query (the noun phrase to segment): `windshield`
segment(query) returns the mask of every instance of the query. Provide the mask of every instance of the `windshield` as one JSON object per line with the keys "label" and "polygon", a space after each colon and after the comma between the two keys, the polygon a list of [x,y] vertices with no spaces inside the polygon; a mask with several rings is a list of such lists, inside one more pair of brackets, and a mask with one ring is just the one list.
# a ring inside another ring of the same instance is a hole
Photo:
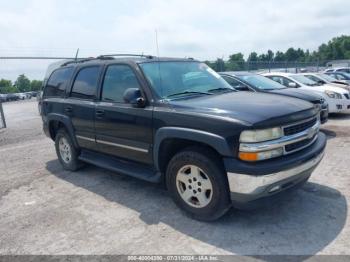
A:
{"label": "windshield", "polygon": [[266,77],[259,75],[238,75],[237,77],[242,80],[246,82],[256,88],[264,90],[284,89],[286,88],[286,87]]}
{"label": "windshield", "polygon": [[292,75],[289,77],[305,85],[311,86],[315,86],[319,85],[318,83],[313,81],[306,77],[302,75]]}
{"label": "windshield", "polygon": [[334,82],[338,80],[326,74],[320,73],[319,74],[315,74],[320,78],[323,79],[329,82]]}
{"label": "windshield", "polygon": [[160,97],[165,99],[170,98],[175,98],[175,96],[202,95],[208,95],[216,93],[235,91],[220,75],[203,63],[191,61],[174,61],[168,62],[157,61],[153,62],[141,63],[140,66],[154,90]]}
{"label": "windshield", "polygon": [[349,73],[341,72],[341,75],[345,77],[346,80],[350,80],[350,74]]}

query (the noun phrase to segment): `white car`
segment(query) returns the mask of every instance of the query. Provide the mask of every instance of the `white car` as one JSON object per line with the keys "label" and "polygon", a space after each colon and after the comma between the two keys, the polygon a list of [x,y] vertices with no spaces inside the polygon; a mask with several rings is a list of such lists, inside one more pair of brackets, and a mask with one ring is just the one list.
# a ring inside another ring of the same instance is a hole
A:
{"label": "white car", "polygon": [[330,84],[347,90],[350,91],[350,86],[346,83],[338,80],[327,74],[323,73],[304,73],[301,75],[303,75],[313,81],[323,85],[324,84]]}
{"label": "white car", "polygon": [[342,88],[327,84],[321,85],[300,74],[285,73],[277,72],[263,74],[263,75],[287,87],[291,87],[303,89],[312,91],[324,97],[328,103],[329,107],[329,113],[350,112],[350,92]]}
{"label": "white car", "polygon": [[328,73],[331,72],[341,72],[350,73],[350,67],[334,67],[336,68],[331,68],[327,69],[323,72],[327,73],[326,72]]}
{"label": "white car", "polygon": [[16,93],[15,95],[21,100],[25,100],[27,98],[26,94],[22,93]]}

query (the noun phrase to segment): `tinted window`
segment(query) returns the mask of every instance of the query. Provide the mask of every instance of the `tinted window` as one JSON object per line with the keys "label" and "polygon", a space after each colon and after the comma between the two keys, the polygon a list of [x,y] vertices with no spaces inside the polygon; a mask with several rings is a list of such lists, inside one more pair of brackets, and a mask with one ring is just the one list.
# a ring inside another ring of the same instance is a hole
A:
{"label": "tinted window", "polygon": [[67,84],[71,77],[73,72],[73,68],[63,68],[57,70],[52,73],[48,81],[44,91],[44,96],[49,97],[63,97],[65,93],[65,91]]}
{"label": "tinted window", "polygon": [[224,76],[222,76],[226,82],[230,84],[231,86],[240,91],[251,91],[248,87],[239,81],[232,77]]}
{"label": "tinted window", "polygon": [[134,73],[130,67],[125,65],[112,65],[107,68],[104,79],[102,91],[102,101],[124,102],[123,95],[126,89],[131,88],[140,88],[139,84],[136,77]]}
{"label": "tinted window", "polygon": [[71,97],[74,97],[84,99],[93,99],[95,96],[99,74],[100,68],[98,67],[88,67],[80,70],[74,82],[71,94]]}

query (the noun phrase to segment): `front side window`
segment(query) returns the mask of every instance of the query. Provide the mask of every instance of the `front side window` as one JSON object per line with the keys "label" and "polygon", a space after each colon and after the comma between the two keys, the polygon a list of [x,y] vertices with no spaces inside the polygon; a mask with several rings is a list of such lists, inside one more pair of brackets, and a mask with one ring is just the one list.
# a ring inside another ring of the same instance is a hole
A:
{"label": "front side window", "polygon": [[96,66],[92,67],[87,67],[80,70],[77,75],[74,82],[71,93],[71,97],[73,97],[83,99],[90,99],[88,100],[94,99],[96,93],[100,67]]}
{"label": "front side window", "polygon": [[306,75],[304,76],[315,82],[325,82],[323,80],[312,75]]}
{"label": "front side window", "polygon": [[65,93],[65,91],[67,84],[71,77],[73,72],[73,67],[68,67],[70,68],[64,68],[55,70],[51,75],[48,81],[44,90],[44,95],[42,96],[49,97],[63,97]]}
{"label": "front side window", "polygon": [[130,88],[141,88],[137,80],[136,76],[130,67],[126,65],[112,65],[107,68],[104,79],[103,83],[102,94],[102,101],[108,101],[120,103],[124,103],[123,96],[125,91]]}
{"label": "front side window", "polygon": [[147,79],[158,96],[165,99],[169,99],[182,96],[195,95],[211,95],[215,93],[222,92],[234,91],[234,89],[218,74],[206,65],[203,63],[191,61],[158,61],[154,62],[141,63],[140,66]]}

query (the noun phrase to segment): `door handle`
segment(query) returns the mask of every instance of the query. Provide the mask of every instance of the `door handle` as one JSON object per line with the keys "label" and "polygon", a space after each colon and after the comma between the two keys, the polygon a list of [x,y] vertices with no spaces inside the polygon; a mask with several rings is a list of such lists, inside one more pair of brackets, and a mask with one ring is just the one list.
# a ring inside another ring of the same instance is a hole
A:
{"label": "door handle", "polygon": [[99,118],[103,117],[105,113],[105,111],[103,110],[97,110],[96,112],[96,116]]}
{"label": "door handle", "polygon": [[67,106],[67,108],[66,106],[64,110],[66,111],[64,112],[70,113],[74,110],[73,109],[71,106]]}

